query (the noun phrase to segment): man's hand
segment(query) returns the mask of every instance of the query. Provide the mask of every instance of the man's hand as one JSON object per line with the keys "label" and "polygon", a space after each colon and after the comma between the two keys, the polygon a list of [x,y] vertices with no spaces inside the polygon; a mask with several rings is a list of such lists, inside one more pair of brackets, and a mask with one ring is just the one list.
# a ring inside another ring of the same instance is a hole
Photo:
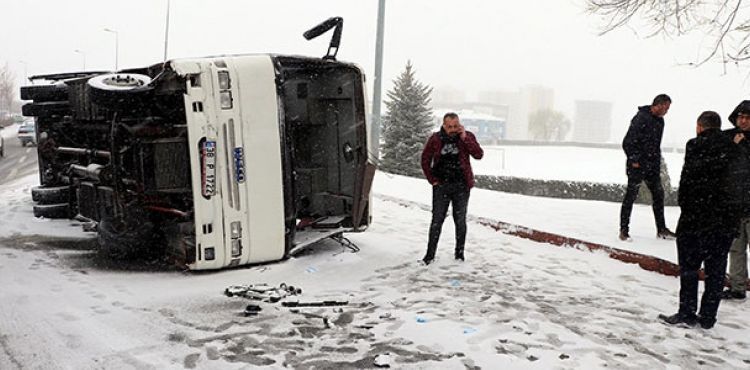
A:
{"label": "man's hand", "polygon": [[465,140],[466,136],[466,134],[465,129],[463,125],[459,124],[458,131],[459,137],[461,140]]}
{"label": "man's hand", "polygon": [[436,181],[432,183],[432,186],[436,186],[440,184],[439,181]]}
{"label": "man's hand", "polygon": [[640,168],[640,164],[637,162],[635,162],[631,164],[632,168]]}
{"label": "man's hand", "polygon": [[737,144],[743,140],[744,139],[745,139],[744,133],[739,133],[735,135],[733,139],[734,143]]}

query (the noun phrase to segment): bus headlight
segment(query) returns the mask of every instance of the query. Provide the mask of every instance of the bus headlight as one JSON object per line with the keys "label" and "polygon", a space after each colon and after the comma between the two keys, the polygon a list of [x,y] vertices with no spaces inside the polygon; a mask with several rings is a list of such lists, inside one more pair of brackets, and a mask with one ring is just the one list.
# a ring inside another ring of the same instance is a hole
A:
{"label": "bus headlight", "polygon": [[231,253],[232,257],[236,257],[241,255],[242,252],[241,239],[233,239],[231,242]]}
{"label": "bus headlight", "polygon": [[221,91],[220,94],[220,104],[222,109],[232,109],[233,105],[233,101],[231,91]]}
{"label": "bus headlight", "polygon": [[236,239],[240,238],[242,229],[240,221],[235,221],[230,224],[231,237],[232,239]]}

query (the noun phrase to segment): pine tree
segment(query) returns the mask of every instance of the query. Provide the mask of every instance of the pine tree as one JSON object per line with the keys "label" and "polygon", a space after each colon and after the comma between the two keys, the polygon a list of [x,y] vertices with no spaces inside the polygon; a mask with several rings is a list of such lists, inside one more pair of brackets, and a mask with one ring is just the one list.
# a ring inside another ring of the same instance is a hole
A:
{"label": "pine tree", "polygon": [[413,66],[409,60],[401,75],[394,82],[394,88],[387,93],[388,100],[385,102],[387,111],[383,121],[383,132],[382,159],[379,168],[387,172],[417,177],[422,175],[420,163],[421,153],[433,127],[433,114],[429,105],[432,88],[416,80]]}

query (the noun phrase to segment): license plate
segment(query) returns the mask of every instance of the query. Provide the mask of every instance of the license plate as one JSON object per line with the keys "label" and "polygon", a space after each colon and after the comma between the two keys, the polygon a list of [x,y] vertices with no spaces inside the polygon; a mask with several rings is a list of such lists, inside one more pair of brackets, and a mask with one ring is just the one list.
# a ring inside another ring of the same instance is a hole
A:
{"label": "license plate", "polygon": [[202,193],[204,197],[209,198],[216,194],[216,142],[207,140],[203,142],[201,149],[202,175]]}

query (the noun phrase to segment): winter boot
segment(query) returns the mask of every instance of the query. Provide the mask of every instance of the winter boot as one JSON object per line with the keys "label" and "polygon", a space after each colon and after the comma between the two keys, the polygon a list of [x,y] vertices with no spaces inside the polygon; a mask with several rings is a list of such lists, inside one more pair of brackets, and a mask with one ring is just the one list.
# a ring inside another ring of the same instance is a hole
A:
{"label": "winter boot", "polygon": [[716,320],[715,318],[702,317],[698,317],[697,320],[698,324],[704,329],[709,329],[713,328],[714,324],[715,324]]}
{"label": "winter boot", "polygon": [[725,289],[727,290],[722,291],[720,297],[724,300],[742,300],[746,299],[746,292],[744,291],[734,291],[730,289]]}
{"label": "winter boot", "polygon": [[621,230],[619,235],[619,239],[622,241],[632,241],[632,239],[630,236],[628,231],[626,230]]}
{"label": "winter boot", "polygon": [[666,228],[659,230],[657,233],[657,238],[668,240],[672,240],[676,239],[676,234],[667,228]]}
{"label": "winter boot", "polygon": [[675,325],[684,324],[688,326],[695,326],[698,322],[698,318],[695,314],[691,315],[682,314],[678,313],[670,316],[667,316],[663,314],[659,314],[658,318],[664,322],[670,325]]}

